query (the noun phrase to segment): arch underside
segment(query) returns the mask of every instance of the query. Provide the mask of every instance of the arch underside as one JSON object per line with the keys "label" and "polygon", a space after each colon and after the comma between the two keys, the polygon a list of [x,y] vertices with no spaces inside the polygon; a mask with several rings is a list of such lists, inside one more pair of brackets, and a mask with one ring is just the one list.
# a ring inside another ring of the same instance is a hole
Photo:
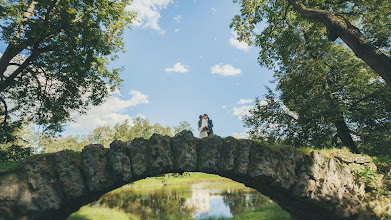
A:
{"label": "arch underside", "polygon": [[[202,139],[195,138],[191,132],[185,131],[173,137],[154,135],[148,140],[139,138],[127,143],[115,141],[110,145],[110,149],[105,148],[101,145],[88,145],[79,153],[67,150],[51,154],[38,155],[24,160],[18,169],[12,172],[0,175],[0,219],[65,219],[82,206],[97,200],[105,193],[129,183],[145,178],[167,173],[200,172],[215,174],[232,179],[256,190],[269,197],[290,213],[293,218],[302,219],[353,219],[365,216],[373,217],[373,213],[367,208],[364,202],[366,195],[365,186],[356,180],[347,162],[335,157],[327,158],[318,153],[314,152],[307,155],[292,148],[286,148],[276,151],[250,140],[240,140],[229,137],[224,139],[217,136],[213,136]],[[367,163],[371,162],[369,157],[357,155],[356,163]]]}

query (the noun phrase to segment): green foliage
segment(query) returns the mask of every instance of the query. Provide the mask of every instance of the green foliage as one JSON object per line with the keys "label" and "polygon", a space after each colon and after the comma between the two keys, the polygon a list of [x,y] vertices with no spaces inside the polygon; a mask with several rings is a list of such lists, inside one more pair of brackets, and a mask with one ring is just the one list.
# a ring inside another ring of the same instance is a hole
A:
{"label": "green foliage", "polygon": [[387,156],[374,156],[376,157],[372,157],[374,163],[383,163],[390,164],[391,166],[391,157]]}
{"label": "green foliage", "polygon": [[26,140],[26,136],[28,132],[27,127],[28,125],[26,121],[22,120],[20,120],[10,123],[7,121],[1,125],[0,130],[0,161],[6,162],[9,161],[20,161],[25,158],[29,156],[33,153],[34,149],[30,146]]}
{"label": "green foliage", "polygon": [[8,172],[14,170],[19,166],[19,162],[0,162],[0,174],[3,173]]}
{"label": "green foliage", "polygon": [[127,120],[126,120],[122,123],[117,123],[114,127],[115,132],[114,137],[114,139],[119,140],[126,141],[130,141],[136,138],[143,137],[141,138],[149,139],[154,133],[158,134],[163,135],[173,136],[172,129],[169,125],[165,127],[159,124],[160,123],[151,124],[148,119],[145,119],[141,117],[138,117],[131,122],[131,123]]}
{"label": "green foliage", "polygon": [[[55,152],[67,149],[75,151],[81,151],[87,144],[100,144],[108,148],[110,144],[113,140],[121,140],[127,142],[139,137],[147,139],[151,137],[155,133],[162,135],[174,136],[173,135],[171,126],[163,126],[158,123],[152,124],[146,119],[139,117],[130,122],[131,121],[126,120],[122,123],[118,123],[112,128],[108,126],[97,127],[90,135],[67,136],[67,137],[56,136],[49,132],[41,134],[36,131],[31,125],[27,125],[17,134],[22,137],[24,145],[31,147],[37,153],[48,153]],[[190,124],[187,122],[181,122],[181,124],[177,127],[185,129]]]}
{"label": "green foliage", "polygon": [[[288,0],[256,0],[252,1],[242,0],[233,0],[241,6],[240,14],[235,16],[232,20],[231,26],[238,34],[240,40],[261,48],[259,59],[260,64],[272,68],[275,64],[279,65],[281,62],[285,62],[289,59],[294,59],[297,50],[300,50],[300,37],[297,33],[304,33],[310,36],[315,36],[311,42],[328,43],[328,36],[332,30],[326,30],[326,27],[320,22],[314,21],[317,19],[307,19],[300,15]],[[361,1],[347,0],[345,1],[303,0],[301,1],[294,1],[301,3],[306,7],[310,9],[319,9],[329,11],[344,19],[359,28],[364,35],[372,44],[380,49],[389,53],[391,46],[391,18],[391,4],[389,1],[377,0]],[[260,26],[266,26],[262,31],[258,31]]]}
{"label": "green foliage", "polygon": [[[389,155],[391,140],[387,131],[391,130],[391,121],[389,117],[391,113],[391,89],[383,82],[361,61],[344,48],[327,43],[318,44],[309,40],[307,36],[297,42],[298,47],[294,59],[281,62],[278,70],[274,71],[277,84],[277,94],[270,89],[261,102],[258,98],[255,107],[250,111],[251,115],[244,118],[246,126],[250,128],[250,137],[254,139],[261,139],[271,143],[285,143],[290,145],[303,147],[308,146],[318,148],[325,148],[344,145],[350,147],[348,140],[352,140],[354,135],[362,150],[367,153]],[[321,47],[328,51],[316,49]]]}
{"label": "green foliage", "polygon": [[379,186],[379,182],[381,178],[381,175],[376,172],[376,166],[375,168],[368,166],[357,164],[353,164],[353,174],[359,179],[364,182],[367,188],[372,189],[381,190],[381,188]]}
{"label": "green foliage", "polygon": [[261,207],[254,210],[252,212],[248,212],[236,215],[231,219],[234,220],[290,220],[291,218],[289,214],[276,204],[277,205],[270,205]]}
{"label": "green foliage", "polygon": [[29,147],[25,147],[17,145],[11,145],[7,147],[1,146],[0,147],[0,162],[14,161],[13,162],[19,161],[32,155],[32,149]]}
{"label": "green foliage", "polygon": [[[2,24],[0,30],[0,40],[8,44],[0,60],[0,93],[2,98],[12,101],[14,105],[8,112],[17,112],[22,116],[28,115],[32,121],[54,131],[61,131],[61,124],[70,120],[70,112],[77,111],[83,114],[88,106],[101,104],[107,96],[118,87],[121,81],[119,74],[120,69],[109,69],[108,64],[118,57],[114,54],[124,50],[124,43],[122,37],[125,28],[134,18],[134,13],[128,11],[124,8],[130,4],[130,0],[111,1],[107,0],[77,1],[51,1],[47,0],[37,1],[23,1],[5,0],[0,2]],[[7,113],[5,111],[1,111],[2,116]],[[8,68],[9,73],[5,72],[8,66],[13,68]]]}
{"label": "green foliage", "polygon": [[189,131],[193,131],[193,129],[190,123],[186,121],[182,121],[181,123],[180,121],[178,126],[174,126],[174,134],[177,134],[181,132],[181,131],[185,131],[185,130]]}
{"label": "green foliage", "polygon": [[241,5],[240,15],[235,15],[230,26],[238,33],[238,39],[260,48],[259,64],[275,70],[275,77],[277,84],[277,94],[270,90],[263,101],[258,100],[255,108],[251,111],[252,115],[244,119],[247,126],[251,128],[250,137],[273,143],[285,143],[296,146],[322,148],[345,145],[357,152],[357,144],[363,152],[375,155],[385,155],[390,154],[391,139],[388,133],[391,129],[390,115],[391,111],[391,90],[369,67],[338,41],[330,42],[328,38],[333,30],[327,30],[323,23],[303,18],[291,4],[303,3],[306,8],[327,10],[336,14],[352,24],[357,25],[365,36],[371,43],[384,51],[389,51],[391,43],[390,30],[382,26],[391,26],[391,3],[377,0],[369,1],[291,1],[261,0],[251,1],[233,0]]}

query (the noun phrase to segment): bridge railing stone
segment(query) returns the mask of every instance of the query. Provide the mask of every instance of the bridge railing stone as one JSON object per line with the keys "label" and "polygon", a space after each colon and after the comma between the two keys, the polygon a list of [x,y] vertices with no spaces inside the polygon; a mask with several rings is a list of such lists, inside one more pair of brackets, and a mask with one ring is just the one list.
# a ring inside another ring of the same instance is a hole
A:
{"label": "bridge railing stone", "polygon": [[[231,137],[224,138],[213,136],[202,139],[195,138],[191,132],[184,131],[172,138],[155,134],[148,140],[137,138],[130,142],[113,141],[108,150],[101,145],[87,145],[80,154],[69,150],[50,154],[39,155],[25,159],[15,171],[0,175],[0,219],[63,219],[82,206],[96,200],[105,193],[128,183],[144,178],[166,173],[198,171],[222,175],[245,184],[268,196],[297,219],[345,219],[366,218],[379,219],[387,213],[391,215],[391,199],[378,193],[375,199],[366,190],[365,184],[354,176],[351,164],[360,162],[371,163],[366,156],[356,156],[350,160],[348,155],[326,156],[314,151],[307,155],[292,148],[276,150],[264,146],[257,142],[249,140],[238,140]],[[379,204],[379,201],[389,201],[390,204]]]}

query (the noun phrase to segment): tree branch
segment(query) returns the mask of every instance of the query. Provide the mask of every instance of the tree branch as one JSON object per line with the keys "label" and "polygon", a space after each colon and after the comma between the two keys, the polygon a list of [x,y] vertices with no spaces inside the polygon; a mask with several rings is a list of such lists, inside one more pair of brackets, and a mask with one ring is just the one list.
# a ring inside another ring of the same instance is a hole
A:
{"label": "tree branch", "polygon": [[4,129],[5,132],[6,121],[7,122],[8,113],[8,109],[6,101],[0,96],[0,101],[3,103],[4,107],[4,119],[2,123],[1,129]]}
{"label": "tree branch", "polygon": [[4,92],[6,88],[8,88],[17,76],[29,65],[31,61],[35,59],[39,54],[38,49],[37,50],[38,46],[39,45],[35,44],[31,54],[14,72],[3,81],[1,82],[0,87],[0,93]]}
{"label": "tree branch", "polygon": [[353,25],[345,18],[340,18],[344,16],[334,14],[334,13],[326,10],[312,9],[306,7],[299,0],[287,0],[300,15],[304,18],[324,24],[327,30],[329,40],[334,41],[339,37],[349,46],[356,56],[360,58],[378,74],[384,79],[387,84],[391,87],[391,58],[384,54],[366,39],[359,29]]}

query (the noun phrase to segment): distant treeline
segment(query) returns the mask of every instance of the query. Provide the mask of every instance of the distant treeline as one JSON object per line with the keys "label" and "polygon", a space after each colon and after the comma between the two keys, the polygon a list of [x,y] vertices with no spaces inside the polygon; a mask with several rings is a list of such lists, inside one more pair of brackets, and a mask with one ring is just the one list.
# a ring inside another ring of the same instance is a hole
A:
{"label": "distant treeline", "polygon": [[96,128],[92,133],[87,135],[67,136],[66,137],[56,136],[49,132],[43,134],[37,131],[32,124],[25,123],[13,131],[13,140],[6,143],[0,144],[0,161],[17,161],[26,157],[34,153],[50,153],[68,149],[76,151],[81,151],[87,144],[101,144],[106,147],[109,147],[109,145],[114,139],[124,141],[130,141],[136,138],[142,137],[148,139],[155,133],[163,135],[173,136],[183,130],[193,130],[190,123],[186,121],[180,122],[178,126],[163,126],[159,123],[151,124],[149,120],[141,117],[138,117],[132,121],[126,120],[121,123],[117,123],[114,127],[104,126]]}

